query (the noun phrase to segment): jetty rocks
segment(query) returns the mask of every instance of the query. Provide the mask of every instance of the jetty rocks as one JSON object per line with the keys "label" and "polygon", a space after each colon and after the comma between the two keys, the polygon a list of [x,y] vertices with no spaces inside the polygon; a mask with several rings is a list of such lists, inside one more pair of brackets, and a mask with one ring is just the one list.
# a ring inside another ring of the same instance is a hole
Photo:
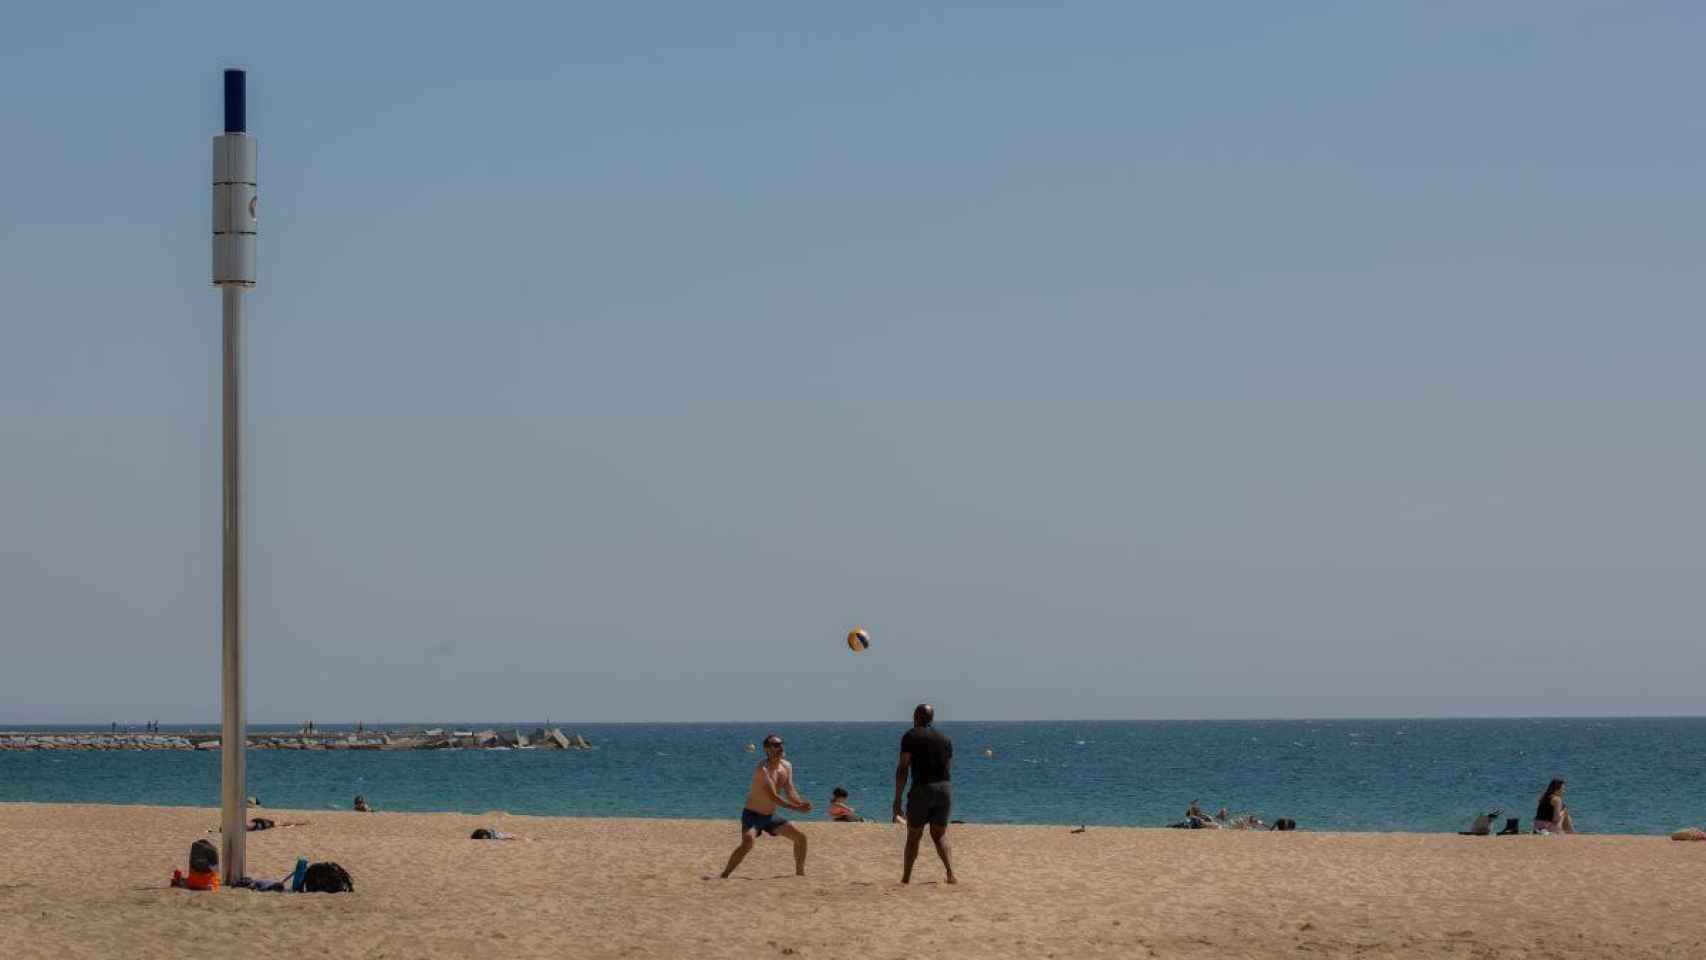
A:
{"label": "jetty rocks", "polygon": [[[184,736],[152,734],[84,734],[0,733],[0,750],[187,750],[196,749],[198,745],[196,741]],[[216,736],[212,745],[218,746]]]}
{"label": "jetty rocks", "polygon": [[[517,730],[446,731],[440,728],[421,730],[278,734],[251,732],[245,743],[248,749],[309,750],[362,750],[385,751],[429,749],[497,749],[592,750],[592,744],[581,734],[564,734],[560,729],[539,727],[529,735]],[[107,750],[218,750],[222,742],[216,729],[178,734],[144,733],[0,731],[0,750],[61,750],[84,751]]]}
{"label": "jetty rocks", "polygon": [[520,730],[500,731],[491,729],[476,731],[447,731],[436,729],[424,731],[415,747],[419,749],[523,749],[584,750],[591,749],[591,744],[580,734],[565,735],[559,728],[540,728],[524,735]]}

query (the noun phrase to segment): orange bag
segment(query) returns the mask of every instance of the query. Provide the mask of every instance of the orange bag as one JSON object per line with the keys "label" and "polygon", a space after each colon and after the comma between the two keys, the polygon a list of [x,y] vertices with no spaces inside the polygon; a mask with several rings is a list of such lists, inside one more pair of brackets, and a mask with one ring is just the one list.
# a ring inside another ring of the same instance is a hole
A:
{"label": "orange bag", "polygon": [[191,871],[184,882],[187,889],[209,891],[216,891],[219,887],[219,874],[215,872],[195,872]]}

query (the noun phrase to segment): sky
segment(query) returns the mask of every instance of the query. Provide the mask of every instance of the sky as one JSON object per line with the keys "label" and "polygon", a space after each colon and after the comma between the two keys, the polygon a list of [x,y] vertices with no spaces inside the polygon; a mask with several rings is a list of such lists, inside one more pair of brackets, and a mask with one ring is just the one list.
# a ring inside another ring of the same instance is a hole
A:
{"label": "sky", "polygon": [[[216,721],[219,715],[219,294],[210,285],[210,139],[220,131],[221,68],[249,69],[249,129],[259,143],[259,285],[246,299],[248,717],[252,722],[454,720],[899,720],[927,699],[948,719],[1702,714],[1706,333],[1706,123],[1699,108],[1706,9],[1695,3],[1549,2],[1069,4],[31,4],[8,12],[0,52],[0,722]],[[874,645],[854,656],[841,638],[858,624]]]}

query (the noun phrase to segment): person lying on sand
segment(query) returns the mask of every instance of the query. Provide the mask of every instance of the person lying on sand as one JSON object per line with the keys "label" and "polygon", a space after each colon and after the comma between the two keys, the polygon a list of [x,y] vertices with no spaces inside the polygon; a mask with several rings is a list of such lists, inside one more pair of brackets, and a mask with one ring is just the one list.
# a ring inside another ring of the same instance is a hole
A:
{"label": "person lying on sand", "polygon": [[281,823],[265,818],[256,817],[251,819],[246,827],[249,832],[261,831],[270,829],[309,825],[307,821],[294,821]]}
{"label": "person lying on sand", "polygon": [[[254,832],[280,828],[309,825],[309,821],[296,821],[279,823],[270,819],[256,817],[251,819],[246,826],[246,832]],[[209,828],[208,833],[220,833],[221,827]]]}
{"label": "person lying on sand", "polygon": [[729,858],[721,877],[728,878],[752,848],[758,835],[786,836],[793,843],[796,875],[803,876],[807,850],[807,837],[787,820],[774,815],[779,806],[805,813],[812,810],[812,804],[800,797],[795,786],[792,766],[784,757],[785,748],[783,739],[772,733],[763,740],[765,759],[757,765],[750,783],[745,806],[741,814],[741,841]]}

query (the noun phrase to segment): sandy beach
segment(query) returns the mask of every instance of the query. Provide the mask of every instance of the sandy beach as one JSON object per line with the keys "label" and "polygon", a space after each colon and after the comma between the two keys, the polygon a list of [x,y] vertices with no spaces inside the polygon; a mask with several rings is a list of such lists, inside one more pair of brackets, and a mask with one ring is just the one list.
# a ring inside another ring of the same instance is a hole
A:
{"label": "sandy beach", "polygon": [[[1074,835],[1064,827],[955,826],[958,887],[947,886],[927,841],[913,887],[897,884],[902,829],[884,824],[804,823],[811,842],[807,878],[793,877],[788,843],[766,838],[729,882],[714,878],[738,836],[734,821],[579,819],[484,815],[261,810],[276,821],[309,820],[311,825],[249,834],[249,874],[282,878],[300,855],[343,863],[355,879],[356,893],[332,896],[171,890],[166,879],[218,819],[212,809],[0,803],[0,956],[19,957],[681,957],[911,958],[916,957],[1706,957],[1706,845],[1627,836],[1469,838],[1445,835],[1215,832],[1101,828]],[[526,838],[515,842],[471,842],[468,832],[486,824]]]}

